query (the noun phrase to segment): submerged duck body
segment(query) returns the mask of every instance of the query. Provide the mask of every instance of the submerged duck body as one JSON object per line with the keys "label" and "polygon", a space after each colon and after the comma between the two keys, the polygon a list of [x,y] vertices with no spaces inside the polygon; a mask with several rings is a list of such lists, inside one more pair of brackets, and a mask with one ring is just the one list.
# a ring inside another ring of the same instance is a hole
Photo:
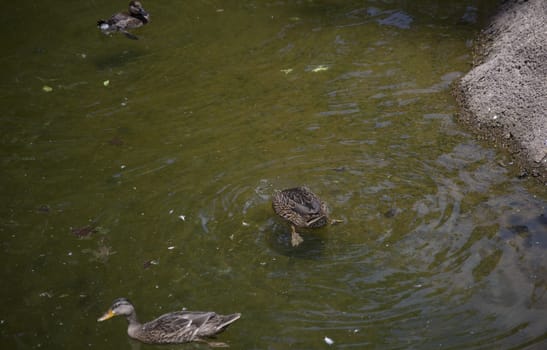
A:
{"label": "submerged duck body", "polygon": [[144,9],[139,1],[130,1],[128,12],[122,12],[115,14],[108,20],[99,20],[97,23],[98,28],[105,34],[111,34],[117,32],[122,32],[127,37],[131,39],[137,40],[138,37],[128,32],[128,30],[140,27],[150,22],[150,15]]}
{"label": "submerged duck body", "polygon": [[[128,322],[128,328],[127,332],[130,337],[145,343],[154,344],[170,344],[185,343],[194,341],[203,342],[207,342],[204,338],[211,337],[222,332],[231,324],[240,318],[242,314],[236,313],[229,315],[220,315],[213,312],[204,312],[178,311],[165,314],[149,322],[143,324],[139,323],[134,307],[128,299],[124,298],[118,298],[104,315],[97,320],[101,322],[116,316],[125,316]],[[208,344],[212,345],[223,346],[223,343],[210,343]]]}

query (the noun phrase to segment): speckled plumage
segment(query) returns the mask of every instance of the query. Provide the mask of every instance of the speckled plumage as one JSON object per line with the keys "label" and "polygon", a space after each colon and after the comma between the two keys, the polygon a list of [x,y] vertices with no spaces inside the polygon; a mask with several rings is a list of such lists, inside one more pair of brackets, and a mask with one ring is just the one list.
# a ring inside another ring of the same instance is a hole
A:
{"label": "speckled plumage", "polygon": [[131,1],[129,4],[129,8],[128,12],[122,12],[114,14],[109,20],[99,20],[97,23],[98,28],[105,34],[110,34],[116,32],[121,32],[128,38],[136,40],[138,37],[128,32],[128,30],[140,27],[149,22],[150,18],[149,14],[144,9],[139,1]]}
{"label": "speckled plumage", "polygon": [[324,226],[328,223],[328,208],[325,202],[324,202],[307,187],[301,186],[280,191],[276,191],[273,195],[272,202],[272,207],[276,214],[291,223],[291,244],[295,246],[299,245],[303,240],[301,236],[296,232],[295,227],[304,228],[316,228]]}
{"label": "speckled plumage", "polygon": [[220,315],[213,312],[178,311],[165,314],[149,322],[142,324],[138,322],[134,306],[126,298],[120,298],[115,300],[110,308],[98,321],[100,322],[116,316],[125,316],[128,322],[128,328],[127,332],[130,337],[145,343],[154,344],[170,344],[183,343],[195,341],[201,341],[206,342],[205,338],[213,336],[224,331],[229,325],[237,320],[242,316],[238,313],[227,315]]}
{"label": "speckled plumage", "polygon": [[328,209],[325,203],[307,187],[302,186],[281,191],[276,191],[273,196],[272,202],[272,206],[277,215],[290,222],[297,227],[308,228],[313,228],[325,226],[328,221]]}

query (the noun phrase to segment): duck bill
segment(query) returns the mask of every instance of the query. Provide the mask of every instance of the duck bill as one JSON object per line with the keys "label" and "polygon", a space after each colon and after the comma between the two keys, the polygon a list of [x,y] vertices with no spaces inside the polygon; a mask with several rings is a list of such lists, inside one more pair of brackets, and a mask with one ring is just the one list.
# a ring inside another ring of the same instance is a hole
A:
{"label": "duck bill", "polygon": [[150,18],[149,13],[145,11],[145,10],[141,8],[139,12],[140,16],[144,19],[146,23],[150,22]]}
{"label": "duck bill", "polygon": [[96,320],[99,322],[101,322],[109,319],[117,315],[110,309],[101,317]]}

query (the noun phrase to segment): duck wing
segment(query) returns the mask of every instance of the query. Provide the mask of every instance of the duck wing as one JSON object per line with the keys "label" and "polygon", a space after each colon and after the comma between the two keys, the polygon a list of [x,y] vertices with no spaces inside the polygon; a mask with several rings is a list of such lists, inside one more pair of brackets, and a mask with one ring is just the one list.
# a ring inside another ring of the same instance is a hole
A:
{"label": "duck wing", "polygon": [[119,23],[121,22],[122,23],[127,20],[130,16],[128,13],[120,12],[111,16],[111,18],[107,21],[112,24]]}
{"label": "duck wing", "polygon": [[241,316],[241,314],[237,313],[229,315],[220,315],[214,312],[191,312],[186,316],[192,319],[192,325],[198,327],[195,332],[195,337],[210,337],[222,332],[232,323],[239,319]]}
{"label": "duck wing", "polygon": [[320,203],[317,202],[312,200],[313,201],[304,201],[301,203],[294,201],[293,204],[293,208],[298,214],[303,215],[316,215],[320,213]]}
{"label": "duck wing", "polygon": [[143,331],[151,333],[160,332],[164,334],[172,334],[180,332],[185,329],[189,330],[194,327],[192,327],[192,320],[185,317],[186,312],[175,312],[163,315],[143,325]]}
{"label": "duck wing", "polygon": [[184,318],[190,322],[193,326],[199,328],[205,324],[212,318],[217,315],[216,314],[215,312],[211,312],[189,311],[183,311],[182,313]]}

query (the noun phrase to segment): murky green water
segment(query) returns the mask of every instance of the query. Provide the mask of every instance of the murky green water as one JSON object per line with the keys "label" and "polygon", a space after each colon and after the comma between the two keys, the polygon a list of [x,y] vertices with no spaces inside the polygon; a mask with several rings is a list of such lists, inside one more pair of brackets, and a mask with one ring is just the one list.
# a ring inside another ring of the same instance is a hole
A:
{"label": "murky green water", "polygon": [[[2,276],[0,328],[1,342],[6,348],[130,349],[136,345],[125,335],[126,321],[95,322],[115,297],[126,296],[135,303],[142,321],[179,308],[243,313],[243,317],[218,339],[237,349],[326,349],[325,336],[335,341],[331,348],[380,349],[537,349],[547,346],[547,222],[545,189],[530,179],[518,179],[504,153],[480,143],[454,123],[455,106],[448,85],[470,68],[470,42],[494,8],[496,1],[224,1],[144,2],[153,22],[135,33],[142,38],[134,42],[121,36],[105,37],[93,27],[96,20],[124,7],[126,2],[96,1],[84,2],[17,2],[4,14],[1,95],[2,222]],[[275,217],[269,203],[272,190],[306,183],[329,203],[333,215],[345,223],[304,234],[305,243],[296,249],[290,247],[288,226]]]}

